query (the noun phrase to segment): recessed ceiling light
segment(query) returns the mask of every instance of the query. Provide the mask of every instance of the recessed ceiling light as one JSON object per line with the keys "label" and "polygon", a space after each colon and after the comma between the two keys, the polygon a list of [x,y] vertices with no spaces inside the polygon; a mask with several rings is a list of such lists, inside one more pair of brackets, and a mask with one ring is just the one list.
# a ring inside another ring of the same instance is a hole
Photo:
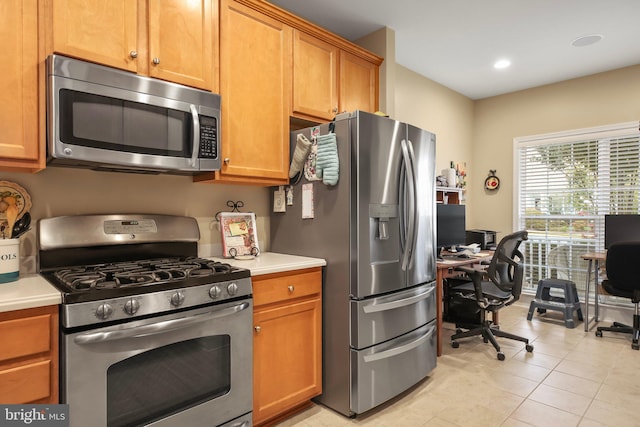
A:
{"label": "recessed ceiling light", "polygon": [[511,65],[511,61],[510,61],[506,59],[500,59],[494,63],[494,68],[499,69],[503,69],[508,67]]}
{"label": "recessed ceiling light", "polygon": [[571,45],[575,47],[582,47],[586,46],[591,45],[598,42],[603,39],[603,35],[599,34],[590,34],[592,35],[587,35],[579,37],[575,39],[571,42]]}

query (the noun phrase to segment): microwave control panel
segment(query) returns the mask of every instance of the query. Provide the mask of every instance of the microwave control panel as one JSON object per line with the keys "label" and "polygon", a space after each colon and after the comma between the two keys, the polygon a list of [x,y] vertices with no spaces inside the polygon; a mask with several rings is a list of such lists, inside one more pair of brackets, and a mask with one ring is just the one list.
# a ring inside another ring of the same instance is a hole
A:
{"label": "microwave control panel", "polygon": [[218,156],[218,150],[217,123],[216,118],[203,116],[199,116],[200,124],[200,147],[199,158],[205,158],[216,159]]}

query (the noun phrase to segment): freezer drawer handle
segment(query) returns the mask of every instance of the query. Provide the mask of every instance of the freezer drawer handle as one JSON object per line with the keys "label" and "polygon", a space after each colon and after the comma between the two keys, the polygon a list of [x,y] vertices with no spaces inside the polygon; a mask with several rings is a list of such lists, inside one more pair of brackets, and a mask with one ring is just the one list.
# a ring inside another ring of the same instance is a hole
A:
{"label": "freezer drawer handle", "polygon": [[436,326],[432,326],[428,332],[422,336],[411,342],[405,345],[398,347],[393,348],[389,350],[384,351],[375,354],[364,356],[363,361],[367,363],[389,358],[406,352],[411,350],[421,345],[425,341],[431,338],[436,330]]}
{"label": "freezer drawer handle", "polygon": [[425,299],[429,298],[434,291],[435,291],[435,287],[431,287],[423,293],[406,298],[386,303],[377,304],[373,304],[363,307],[363,311],[368,314],[371,313],[389,310],[398,308],[410,305]]}
{"label": "freezer drawer handle", "polygon": [[249,308],[250,304],[247,301],[234,306],[220,310],[207,312],[202,314],[179,318],[141,326],[118,330],[110,330],[99,332],[85,334],[75,337],[74,341],[78,344],[90,344],[108,341],[113,341],[121,339],[142,337],[146,336],[155,335],[178,329],[181,329],[195,324],[217,318],[228,316]]}

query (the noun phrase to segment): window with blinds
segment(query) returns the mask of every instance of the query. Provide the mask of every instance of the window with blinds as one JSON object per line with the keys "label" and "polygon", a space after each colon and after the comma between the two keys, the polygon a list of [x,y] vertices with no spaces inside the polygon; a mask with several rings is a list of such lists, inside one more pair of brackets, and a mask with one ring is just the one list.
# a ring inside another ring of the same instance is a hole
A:
{"label": "window with blinds", "polygon": [[586,278],[586,263],[582,258],[583,253],[604,250],[604,214],[640,214],[640,134],[638,121],[615,125],[519,138],[514,138],[515,172],[515,229],[527,229],[530,239],[526,242],[527,288],[533,290],[541,278],[555,277],[574,281],[578,287],[584,289]]}

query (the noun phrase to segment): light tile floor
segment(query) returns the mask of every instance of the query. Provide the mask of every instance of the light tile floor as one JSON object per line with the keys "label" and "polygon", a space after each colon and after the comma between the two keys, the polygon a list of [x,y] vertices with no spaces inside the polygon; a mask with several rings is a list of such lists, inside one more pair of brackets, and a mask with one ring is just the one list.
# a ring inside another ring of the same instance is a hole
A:
{"label": "light tile floor", "polygon": [[[553,427],[640,426],[640,388],[640,351],[631,350],[631,337],[627,334],[604,333],[602,338],[594,337],[595,326],[591,323],[591,332],[585,332],[582,321],[573,329],[564,328],[561,312],[536,313],[532,321],[525,320],[529,304],[519,303],[500,311],[501,329],[528,337],[535,348],[532,353],[527,353],[522,343],[500,338],[498,340],[506,357],[506,361],[499,361],[492,346],[478,338],[461,339],[459,349],[453,349],[449,344],[449,337],[454,331],[454,325],[445,323],[443,354],[431,376],[401,396],[355,419],[350,419],[320,405],[316,405],[280,423],[278,427],[402,426],[413,427],[536,426]],[[630,311],[627,318],[616,319],[628,324],[632,320]],[[600,326],[611,323],[601,321]]]}

